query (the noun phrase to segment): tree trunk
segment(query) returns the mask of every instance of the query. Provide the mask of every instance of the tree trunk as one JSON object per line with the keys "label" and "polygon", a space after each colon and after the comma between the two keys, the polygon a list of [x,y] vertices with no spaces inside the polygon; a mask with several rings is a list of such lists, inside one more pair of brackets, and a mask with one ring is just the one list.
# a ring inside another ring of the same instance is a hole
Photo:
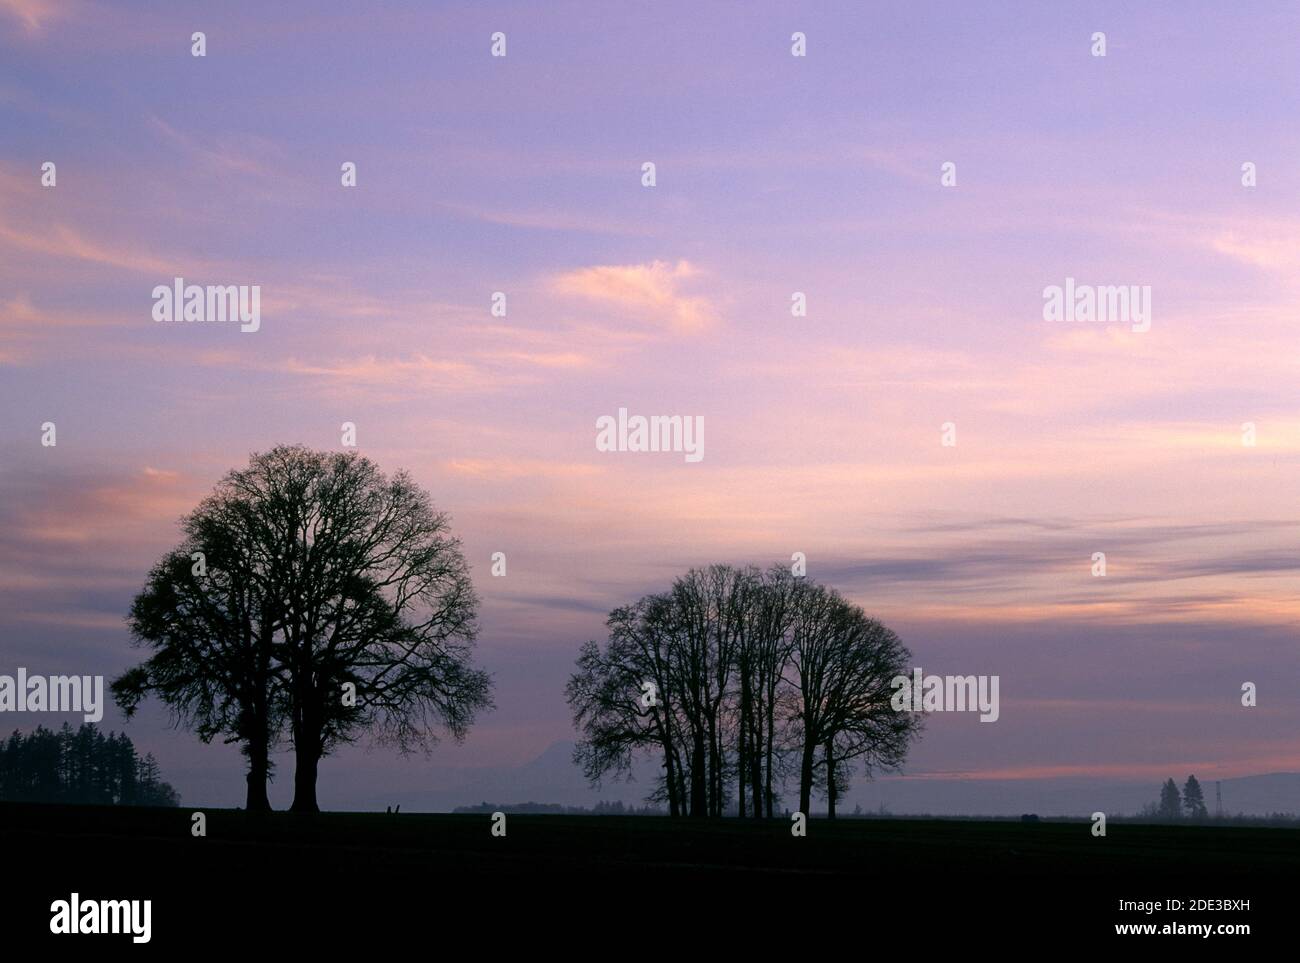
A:
{"label": "tree trunk", "polygon": [[270,731],[268,701],[265,691],[255,690],[250,699],[251,705],[248,713],[245,717],[248,721],[244,751],[249,763],[246,779],[247,790],[245,812],[269,812],[271,808],[267,791],[270,768],[269,757]]}
{"label": "tree trunk", "polygon": [[320,731],[317,726],[314,708],[315,693],[304,687],[299,696],[293,724],[294,747],[295,751],[294,796],[291,811],[299,813],[314,813],[319,812],[316,796],[316,785],[319,759],[321,754]]}
{"label": "tree trunk", "polygon": [[826,747],[827,784],[828,806],[828,819],[834,819],[836,815],[836,792],[833,750],[833,742],[828,740]]}
{"label": "tree trunk", "polygon": [[767,819],[774,819],[774,774],[775,712],[774,701],[769,695],[767,717],[767,730],[764,735],[765,741],[765,785],[764,789],[766,812]]}
{"label": "tree trunk", "polygon": [[746,767],[747,763],[745,710],[742,708],[740,724],[738,734],[737,758],[738,804],[738,818],[745,819],[747,801],[746,796],[746,780],[747,776]]}
{"label": "tree trunk", "polygon": [[688,798],[686,786],[686,769],[675,747],[673,748],[676,772],[676,782],[674,789],[677,801],[677,808],[679,815],[684,816],[688,814],[689,810]]}
{"label": "tree trunk", "polygon": [[691,774],[691,800],[690,813],[692,817],[703,817],[707,815],[706,802],[707,798],[706,771],[706,757],[704,733],[702,728],[697,728],[694,734],[694,741]]}
{"label": "tree trunk", "polygon": [[807,817],[810,811],[814,766],[814,753],[815,745],[811,740],[807,740],[804,745],[802,754],[800,780],[800,811]]}
{"label": "tree trunk", "polygon": [[723,815],[723,773],[718,756],[718,724],[711,712],[708,718],[708,815],[713,816]]}
{"label": "tree trunk", "polygon": [[[271,666],[273,633],[271,627],[272,620],[265,600],[262,605],[259,629],[256,638],[256,675],[249,691],[249,730],[245,744],[245,752],[250,764],[246,777],[247,790],[245,812],[264,813],[271,811],[267,788],[270,774],[269,748],[271,740],[270,707]],[[250,626],[248,640],[252,639]]]}
{"label": "tree trunk", "polygon": [[[741,663],[740,671],[741,679],[741,702],[738,735],[737,770],[738,800],[738,816],[745,819],[748,802],[747,793],[751,772],[750,761],[756,750],[756,745],[752,737],[753,733],[752,719],[754,714],[750,663],[748,658]],[[756,818],[761,814],[756,804],[753,814]]]}
{"label": "tree trunk", "polygon": [[[671,737],[665,720],[660,719],[658,710],[652,710],[656,725],[659,731],[663,750],[670,811],[670,818],[675,818],[679,816],[679,812],[673,747]],[[668,713],[665,707],[665,715]]]}
{"label": "tree trunk", "polygon": [[752,799],[752,814],[755,819],[761,819],[763,814],[762,801],[762,764],[763,738],[761,716],[756,707],[751,710],[749,748],[749,783]]}
{"label": "tree trunk", "polygon": [[247,747],[249,762],[249,768],[246,775],[247,791],[245,810],[249,812],[267,812],[271,811],[267,789],[269,774],[269,752],[265,739],[257,739],[250,742]]}
{"label": "tree trunk", "polygon": [[316,786],[319,757],[319,752],[313,745],[296,747],[295,786],[295,796],[290,811],[300,813],[314,813],[319,812],[316,796]]}
{"label": "tree trunk", "polygon": [[675,771],[674,780],[671,786],[672,794],[676,801],[676,809],[679,816],[686,816],[689,811],[688,797],[686,787],[686,769],[679,751],[677,742],[670,738],[670,753],[673,760],[673,767]]}

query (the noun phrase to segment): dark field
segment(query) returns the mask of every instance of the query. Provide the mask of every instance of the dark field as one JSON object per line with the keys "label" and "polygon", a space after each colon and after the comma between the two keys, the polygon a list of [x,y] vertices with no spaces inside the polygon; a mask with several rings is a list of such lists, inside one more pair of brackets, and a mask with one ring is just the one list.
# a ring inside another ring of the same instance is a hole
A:
{"label": "dark field", "polygon": [[[628,933],[649,937],[664,913],[703,919],[745,917],[744,938],[788,940],[798,919],[829,914],[858,922],[925,930],[935,923],[999,934],[998,940],[1054,934],[1063,939],[1115,937],[1115,922],[1251,922],[1257,936],[1283,911],[1300,863],[1300,830],[1110,825],[1106,838],[1094,838],[1087,823],[843,819],[810,821],[807,838],[792,838],[788,823],[687,822],[645,817],[508,815],[505,838],[491,836],[489,815],[330,813],[304,818],[281,812],[259,820],[237,811],[207,810],[207,837],[191,837],[191,809],[144,809],[0,804],[0,848],[9,867],[4,929],[13,936],[38,937],[49,928],[50,902],[78,891],[84,898],[151,898],[155,946],[173,948],[182,943],[242,945],[250,926],[265,930],[272,941],[368,942],[378,919],[385,930],[470,925],[486,939],[505,938],[500,926],[576,927],[588,935]],[[1118,901],[1251,899],[1248,912],[1120,913]],[[296,939],[284,930],[285,920],[298,920]],[[776,928],[764,938],[764,912]],[[742,938],[724,928],[718,940]]]}

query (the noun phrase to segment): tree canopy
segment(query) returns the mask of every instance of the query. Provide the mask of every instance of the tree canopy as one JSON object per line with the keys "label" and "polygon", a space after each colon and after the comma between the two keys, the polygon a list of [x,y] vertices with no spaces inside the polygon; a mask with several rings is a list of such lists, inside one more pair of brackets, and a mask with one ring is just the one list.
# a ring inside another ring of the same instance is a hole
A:
{"label": "tree canopy", "polygon": [[689,571],[663,593],[650,595],[609,613],[607,643],[585,643],[565,692],[581,737],[574,758],[591,781],[627,775],[637,754],[657,754],[664,770],[651,797],[668,804],[670,815],[719,816],[733,802],[739,814],[771,815],[786,777],[797,780],[801,810],[807,813],[814,790],[825,796],[831,816],[854,770],[897,769],[921,726],[917,715],[891,708],[892,678],[907,673],[910,654],[894,633],[829,588],[795,578],[779,566],[768,571],[719,565]]}
{"label": "tree canopy", "polygon": [[477,599],[458,540],[451,535],[449,520],[404,471],[388,477],[358,453],[317,452],[300,446],[282,446],[252,457],[248,467],[230,472],[182,524],[185,540],[155,567],[132,607],[130,624],[135,640],[153,650],[151,657],[113,682],[115,698],[129,715],[147,694],[156,695],[205,741],[220,735],[240,745],[248,760],[248,808],[265,810],[270,748],[286,735],[295,750],[295,811],[315,811],[318,762],[333,749],[366,733],[405,752],[433,745],[441,728],[460,740],[479,711],[490,706],[490,679],[470,662],[476,633]]}

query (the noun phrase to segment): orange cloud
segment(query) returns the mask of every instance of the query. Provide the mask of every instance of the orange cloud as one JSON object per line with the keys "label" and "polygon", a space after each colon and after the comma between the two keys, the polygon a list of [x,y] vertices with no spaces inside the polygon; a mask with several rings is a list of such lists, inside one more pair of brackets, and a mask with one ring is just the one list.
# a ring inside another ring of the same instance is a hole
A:
{"label": "orange cloud", "polygon": [[701,272],[686,260],[679,260],[675,265],[659,260],[646,264],[599,266],[580,269],[563,274],[553,280],[553,288],[558,292],[608,304],[651,318],[681,332],[697,332],[710,326],[715,320],[714,310],[706,299],[681,293],[684,283],[698,277]]}
{"label": "orange cloud", "polygon": [[292,374],[322,377],[343,383],[372,386],[408,383],[434,388],[469,388],[487,386],[485,375],[472,365],[463,362],[432,359],[422,354],[407,358],[385,359],[372,355],[334,362],[309,363],[291,359],[275,367]]}
{"label": "orange cloud", "polygon": [[445,466],[451,473],[478,478],[504,480],[514,478],[539,478],[564,479],[579,476],[595,476],[601,473],[599,466],[583,463],[562,463],[535,458],[502,457],[498,458],[465,458],[448,461]]}
{"label": "orange cloud", "polygon": [[499,360],[546,368],[556,368],[569,369],[586,367],[592,364],[592,360],[585,355],[575,352],[564,352],[560,351],[542,352],[511,351],[493,354],[491,357]]}

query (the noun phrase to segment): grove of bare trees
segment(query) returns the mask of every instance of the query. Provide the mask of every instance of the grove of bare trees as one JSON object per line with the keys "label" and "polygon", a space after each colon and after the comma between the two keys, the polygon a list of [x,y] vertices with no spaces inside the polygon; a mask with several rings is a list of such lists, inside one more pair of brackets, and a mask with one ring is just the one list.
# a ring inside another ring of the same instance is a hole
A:
{"label": "grove of bare trees", "polygon": [[679,576],[669,589],[610,612],[606,644],[584,644],[565,692],[581,737],[574,758],[590,781],[629,775],[637,758],[652,754],[663,768],[650,798],[667,803],[670,816],[717,817],[734,806],[737,814],[772,817],[787,783],[797,784],[799,810],[808,813],[814,793],[825,798],[831,818],[855,771],[897,770],[921,727],[918,715],[891,708],[892,679],[909,672],[910,654],[894,633],[830,588],[791,575],[786,568],[759,569],[716,565]]}

